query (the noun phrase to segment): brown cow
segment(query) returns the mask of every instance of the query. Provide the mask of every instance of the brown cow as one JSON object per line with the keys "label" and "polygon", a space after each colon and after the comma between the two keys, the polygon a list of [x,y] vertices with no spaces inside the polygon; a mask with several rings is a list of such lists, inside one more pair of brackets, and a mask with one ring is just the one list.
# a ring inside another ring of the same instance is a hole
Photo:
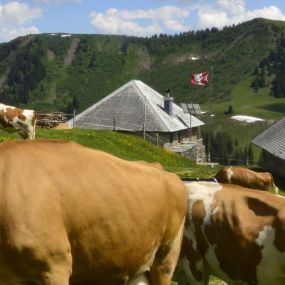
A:
{"label": "brown cow", "polygon": [[141,160],[137,160],[139,161],[135,161],[133,162],[139,163],[153,167],[157,168],[158,169],[163,170],[163,166],[158,162],[148,162]]}
{"label": "brown cow", "polygon": [[139,163],[126,161],[100,151],[84,147],[72,142],[40,140],[4,143],[0,145],[0,276],[0,285],[13,284],[20,280],[26,280],[43,285],[93,284],[100,285],[142,285],[146,284],[157,285],[169,285],[179,255],[187,206],[187,192],[184,183],[175,175],[154,167]]}
{"label": "brown cow", "polygon": [[194,182],[187,184],[189,199],[188,211],[186,220],[182,252],[177,270],[181,274],[177,277],[180,285],[208,285],[209,275],[214,275],[230,284],[255,285],[285,285],[285,201],[284,197],[261,191],[250,189],[235,185],[214,183],[215,182]]}
{"label": "brown cow", "polygon": [[22,138],[27,139],[34,139],[35,137],[36,119],[36,112],[33,110],[26,110],[2,104],[0,104],[0,128],[8,132],[17,132]]}
{"label": "brown cow", "polygon": [[225,183],[234,184],[249,188],[263,190],[267,191],[271,188],[278,195],[278,189],[274,183],[272,174],[268,172],[256,172],[246,168],[234,166],[228,166],[230,167],[225,167],[220,170],[215,176],[216,180],[221,183]]}

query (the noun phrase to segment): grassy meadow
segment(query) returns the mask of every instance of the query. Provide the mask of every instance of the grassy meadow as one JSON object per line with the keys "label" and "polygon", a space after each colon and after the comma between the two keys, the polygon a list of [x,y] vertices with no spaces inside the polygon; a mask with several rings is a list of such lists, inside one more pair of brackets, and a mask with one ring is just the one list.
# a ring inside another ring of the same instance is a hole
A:
{"label": "grassy meadow", "polygon": [[[37,128],[36,133],[36,139],[55,139],[72,140],[88,147],[95,148],[112,154],[118,157],[128,160],[143,160],[149,162],[158,162],[168,171],[173,172],[181,176],[197,178],[197,177],[210,178],[217,172],[217,168],[206,166],[197,165],[192,161],[180,155],[172,153],[143,140],[141,137],[105,130],[73,129],[64,130],[60,129],[45,129]],[[19,135],[14,133],[10,134],[0,130],[0,142],[3,142],[13,140],[20,139]]]}
{"label": "grassy meadow", "polygon": [[[270,92],[269,88],[264,88],[254,91],[250,86],[254,76],[249,76],[245,79],[234,86],[230,93],[230,101],[225,101],[221,102],[217,101],[212,105],[212,111],[215,113],[222,113],[227,110],[229,105],[233,105],[234,114],[242,115],[246,115],[253,116],[269,120],[279,120],[285,113],[285,98],[277,98],[270,96]],[[205,109],[209,106],[204,105]]]}

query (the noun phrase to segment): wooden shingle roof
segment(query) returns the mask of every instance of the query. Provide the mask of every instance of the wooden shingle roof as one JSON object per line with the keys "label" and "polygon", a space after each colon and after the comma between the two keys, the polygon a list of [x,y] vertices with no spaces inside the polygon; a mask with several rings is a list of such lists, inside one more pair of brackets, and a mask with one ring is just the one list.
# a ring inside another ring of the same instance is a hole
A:
{"label": "wooden shingle roof", "polygon": [[[205,124],[204,123],[192,115],[190,120],[189,114],[184,114],[183,109],[174,103],[173,104],[173,114],[171,117],[164,109],[164,97],[156,91],[141,81],[137,80],[132,80],[127,83],[87,109],[75,117],[74,126],[80,128],[113,129],[115,125],[116,130],[137,131],[142,131],[145,122],[145,130],[151,132],[173,132],[183,130],[188,128],[191,121],[191,127],[197,127]],[[72,119],[67,123],[72,126]]]}
{"label": "wooden shingle roof", "polygon": [[260,147],[273,155],[277,157],[285,160],[285,118],[284,118],[274,124],[262,133],[252,140],[252,143]]}

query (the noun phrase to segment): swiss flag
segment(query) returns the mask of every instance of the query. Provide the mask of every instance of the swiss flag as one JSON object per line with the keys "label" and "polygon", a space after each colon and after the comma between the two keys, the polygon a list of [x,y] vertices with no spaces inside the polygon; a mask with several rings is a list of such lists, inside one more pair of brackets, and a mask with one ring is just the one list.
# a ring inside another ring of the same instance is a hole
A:
{"label": "swiss flag", "polygon": [[191,81],[192,85],[207,85],[208,83],[208,72],[204,72],[200,73],[192,74],[192,78]]}

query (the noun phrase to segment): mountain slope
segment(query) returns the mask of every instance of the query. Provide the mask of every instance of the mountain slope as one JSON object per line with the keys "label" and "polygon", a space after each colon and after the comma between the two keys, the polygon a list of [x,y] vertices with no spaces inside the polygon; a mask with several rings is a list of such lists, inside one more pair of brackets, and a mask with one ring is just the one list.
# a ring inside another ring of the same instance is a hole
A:
{"label": "mountain slope", "polygon": [[[91,105],[131,79],[140,79],[161,93],[168,87],[171,91],[171,95],[175,97],[175,102],[206,102],[211,92],[209,87],[202,88],[190,86],[189,78],[192,72],[213,71],[210,77],[213,83],[211,98],[217,102],[224,102],[231,99],[231,92],[235,85],[249,77],[259,63],[275,49],[281,34],[285,29],[285,22],[257,19],[236,26],[228,27],[221,30],[213,29],[209,30],[185,33],[173,36],[161,35],[148,38],[140,38],[123,36],[46,34],[25,36],[0,45],[0,101],[10,104],[19,105],[47,111],[60,110],[71,113],[74,108],[80,111]],[[249,85],[246,91],[250,91]]]}

